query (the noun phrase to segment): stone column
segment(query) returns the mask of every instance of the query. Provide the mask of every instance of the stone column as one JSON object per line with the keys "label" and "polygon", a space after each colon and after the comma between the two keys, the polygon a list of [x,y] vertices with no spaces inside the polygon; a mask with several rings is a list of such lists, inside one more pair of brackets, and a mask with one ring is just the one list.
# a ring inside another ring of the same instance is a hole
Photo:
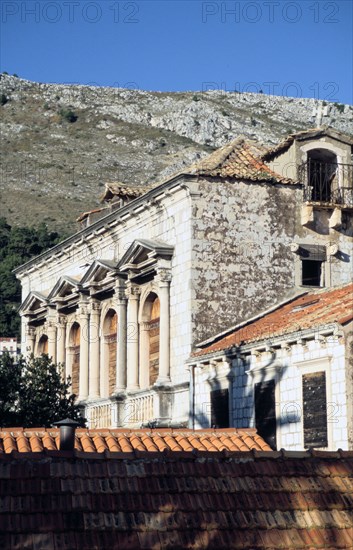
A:
{"label": "stone column", "polygon": [[126,294],[128,298],[127,315],[127,390],[135,390],[139,389],[138,374],[139,351],[138,334],[138,315],[139,297],[140,291],[139,287],[129,282],[127,286]]}
{"label": "stone column", "polygon": [[57,362],[56,355],[56,351],[57,329],[56,324],[53,318],[48,321],[47,335],[48,337],[48,355],[51,360],[55,363]]}
{"label": "stone column", "polygon": [[30,355],[34,354],[35,339],[35,329],[31,327],[28,326],[28,323],[26,326],[26,357],[29,359]]}
{"label": "stone column", "polygon": [[[67,334],[65,340],[65,344],[67,339],[67,345],[65,349],[65,380],[66,382],[70,376],[71,379],[71,383],[72,381],[72,365],[73,359],[72,348],[71,343],[67,337],[69,336],[71,331],[72,326],[73,322],[66,324],[66,332]],[[72,387],[71,386],[70,391],[72,391]]]}
{"label": "stone column", "polygon": [[171,278],[171,269],[161,268],[157,270],[157,279],[159,291],[160,307],[160,333],[159,356],[159,375],[156,384],[162,384],[170,382],[170,317],[169,294],[169,290]]}
{"label": "stone column", "polygon": [[149,346],[149,332],[150,326],[148,322],[140,322],[140,387],[143,389],[147,388],[150,384],[149,359],[149,352],[148,354]]}
{"label": "stone column", "polygon": [[89,382],[88,377],[89,367],[88,369],[89,353],[89,316],[87,308],[87,303],[85,302],[80,306],[79,313],[80,335],[80,361],[79,384],[79,396],[78,400],[81,401],[86,400],[88,396],[88,384]]}
{"label": "stone column", "polygon": [[63,315],[58,315],[57,320],[57,355],[56,359],[57,363],[64,364],[66,359],[65,353],[66,351],[66,317]]}
{"label": "stone column", "polygon": [[123,283],[119,282],[115,291],[116,295],[117,313],[118,318],[117,335],[117,353],[116,376],[116,393],[126,390],[127,358],[127,298],[122,286]]}
{"label": "stone column", "polygon": [[100,314],[101,304],[97,301],[91,301],[90,306],[89,340],[89,399],[97,399],[100,395],[99,381],[100,383],[100,340],[99,336],[100,322]]}

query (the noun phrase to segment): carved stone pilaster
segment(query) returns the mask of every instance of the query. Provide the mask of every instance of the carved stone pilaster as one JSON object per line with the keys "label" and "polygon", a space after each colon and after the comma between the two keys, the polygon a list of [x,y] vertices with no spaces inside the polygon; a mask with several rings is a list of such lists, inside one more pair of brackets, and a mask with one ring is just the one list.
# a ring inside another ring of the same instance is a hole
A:
{"label": "carved stone pilaster", "polygon": [[160,308],[160,330],[159,353],[159,375],[156,383],[161,385],[170,383],[170,299],[169,292],[170,294],[171,269],[163,261],[163,264],[157,267],[157,276],[156,278],[159,290]]}
{"label": "carved stone pilaster", "polygon": [[65,363],[66,355],[66,331],[67,319],[65,315],[58,314],[56,320],[57,332],[56,336],[57,346],[57,363]]}

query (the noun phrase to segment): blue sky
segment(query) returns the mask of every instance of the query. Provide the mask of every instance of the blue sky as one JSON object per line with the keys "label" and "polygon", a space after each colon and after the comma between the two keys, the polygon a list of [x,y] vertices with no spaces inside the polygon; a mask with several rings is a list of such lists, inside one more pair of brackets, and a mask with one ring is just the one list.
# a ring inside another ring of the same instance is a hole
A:
{"label": "blue sky", "polygon": [[1,49],[0,70],[38,82],[74,83],[129,87],[162,91],[221,89],[225,90],[254,91],[296,97],[313,97],[341,103],[353,103],[353,2],[349,0],[337,0],[333,2],[323,0],[289,1],[280,0],[224,1],[176,1],[52,0],[1,0]]}

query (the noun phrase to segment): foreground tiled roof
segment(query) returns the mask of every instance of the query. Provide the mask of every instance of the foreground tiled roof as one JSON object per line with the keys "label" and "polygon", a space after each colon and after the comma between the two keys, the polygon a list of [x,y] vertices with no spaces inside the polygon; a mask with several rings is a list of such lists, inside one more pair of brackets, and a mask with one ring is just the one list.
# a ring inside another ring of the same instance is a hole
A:
{"label": "foreground tiled roof", "polygon": [[176,458],[176,453],[130,459],[128,455],[117,459],[109,456],[79,458],[71,453],[48,452],[28,455],[17,453],[0,456],[0,549],[5,550],[83,550],[192,549],[334,549],[353,548],[353,453],[287,453],[283,452],[213,453],[183,453]]}
{"label": "foreground tiled roof", "polygon": [[271,170],[263,161],[261,157],[265,154],[265,149],[256,142],[247,140],[243,137],[240,137],[217,150],[207,157],[192,166],[183,172],[189,174],[213,177],[230,178],[254,181],[291,184],[296,183],[292,180],[284,177]]}
{"label": "foreground tiled roof", "polygon": [[[195,450],[212,452],[223,451],[271,450],[268,444],[257,434],[255,429],[240,429],[231,428],[222,430],[199,430],[195,431],[187,429],[145,429],[137,430],[115,429],[102,429],[92,430],[80,429],[76,430],[75,450],[91,453],[101,453],[105,451],[113,453],[123,453],[145,452],[159,453],[168,451],[175,452],[185,451],[190,452]],[[59,449],[59,429],[38,429],[7,428],[0,431],[0,455],[10,453],[14,451],[23,453],[34,452],[40,452],[44,450],[54,451]]]}
{"label": "foreground tiled roof", "polygon": [[215,337],[214,341],[202,347],[202,350],[196,352],[193,356],[198,356],[216,352],[244,344],[268,339],[304,330],[334,323],[345,324],[353,319],[353,282],[342,287],[305,293],[268,313],[257,318],[253,321],[234,328],[223,336]]}
{"label": "foreground tiled roof", "polygon": [[286,151],[292,144],[295,140],[299,141],[323,137],[324,136],[328,136],[343,142],[353,145],[353,137],[345,134],[339,131],[334,129],[327,126],[324,126],[319,128],[314,128],[299,132],[291,134],[278,144],[274,147],[266,151],[262,156],[262,160],[270,161],[278,155]]}

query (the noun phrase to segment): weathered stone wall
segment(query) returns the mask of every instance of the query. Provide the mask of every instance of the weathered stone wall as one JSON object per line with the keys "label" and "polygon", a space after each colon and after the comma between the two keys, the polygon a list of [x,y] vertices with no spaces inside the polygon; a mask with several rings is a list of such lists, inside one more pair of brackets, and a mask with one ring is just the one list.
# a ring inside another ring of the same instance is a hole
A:
{"label": "weathered stone wall", "polygon": [[295,292],[294,283],[294,256],[289,247],[290,243],[295,239],[300,211],[302,193],[299,188],[293,186],[256,184],[241,182],[224,182],[220,184],[203,180],[199,185],[201,195],[193,204],[193,273],[192,282],[194,293],[193,307],[194,343],[209,337],[255,314]]}

